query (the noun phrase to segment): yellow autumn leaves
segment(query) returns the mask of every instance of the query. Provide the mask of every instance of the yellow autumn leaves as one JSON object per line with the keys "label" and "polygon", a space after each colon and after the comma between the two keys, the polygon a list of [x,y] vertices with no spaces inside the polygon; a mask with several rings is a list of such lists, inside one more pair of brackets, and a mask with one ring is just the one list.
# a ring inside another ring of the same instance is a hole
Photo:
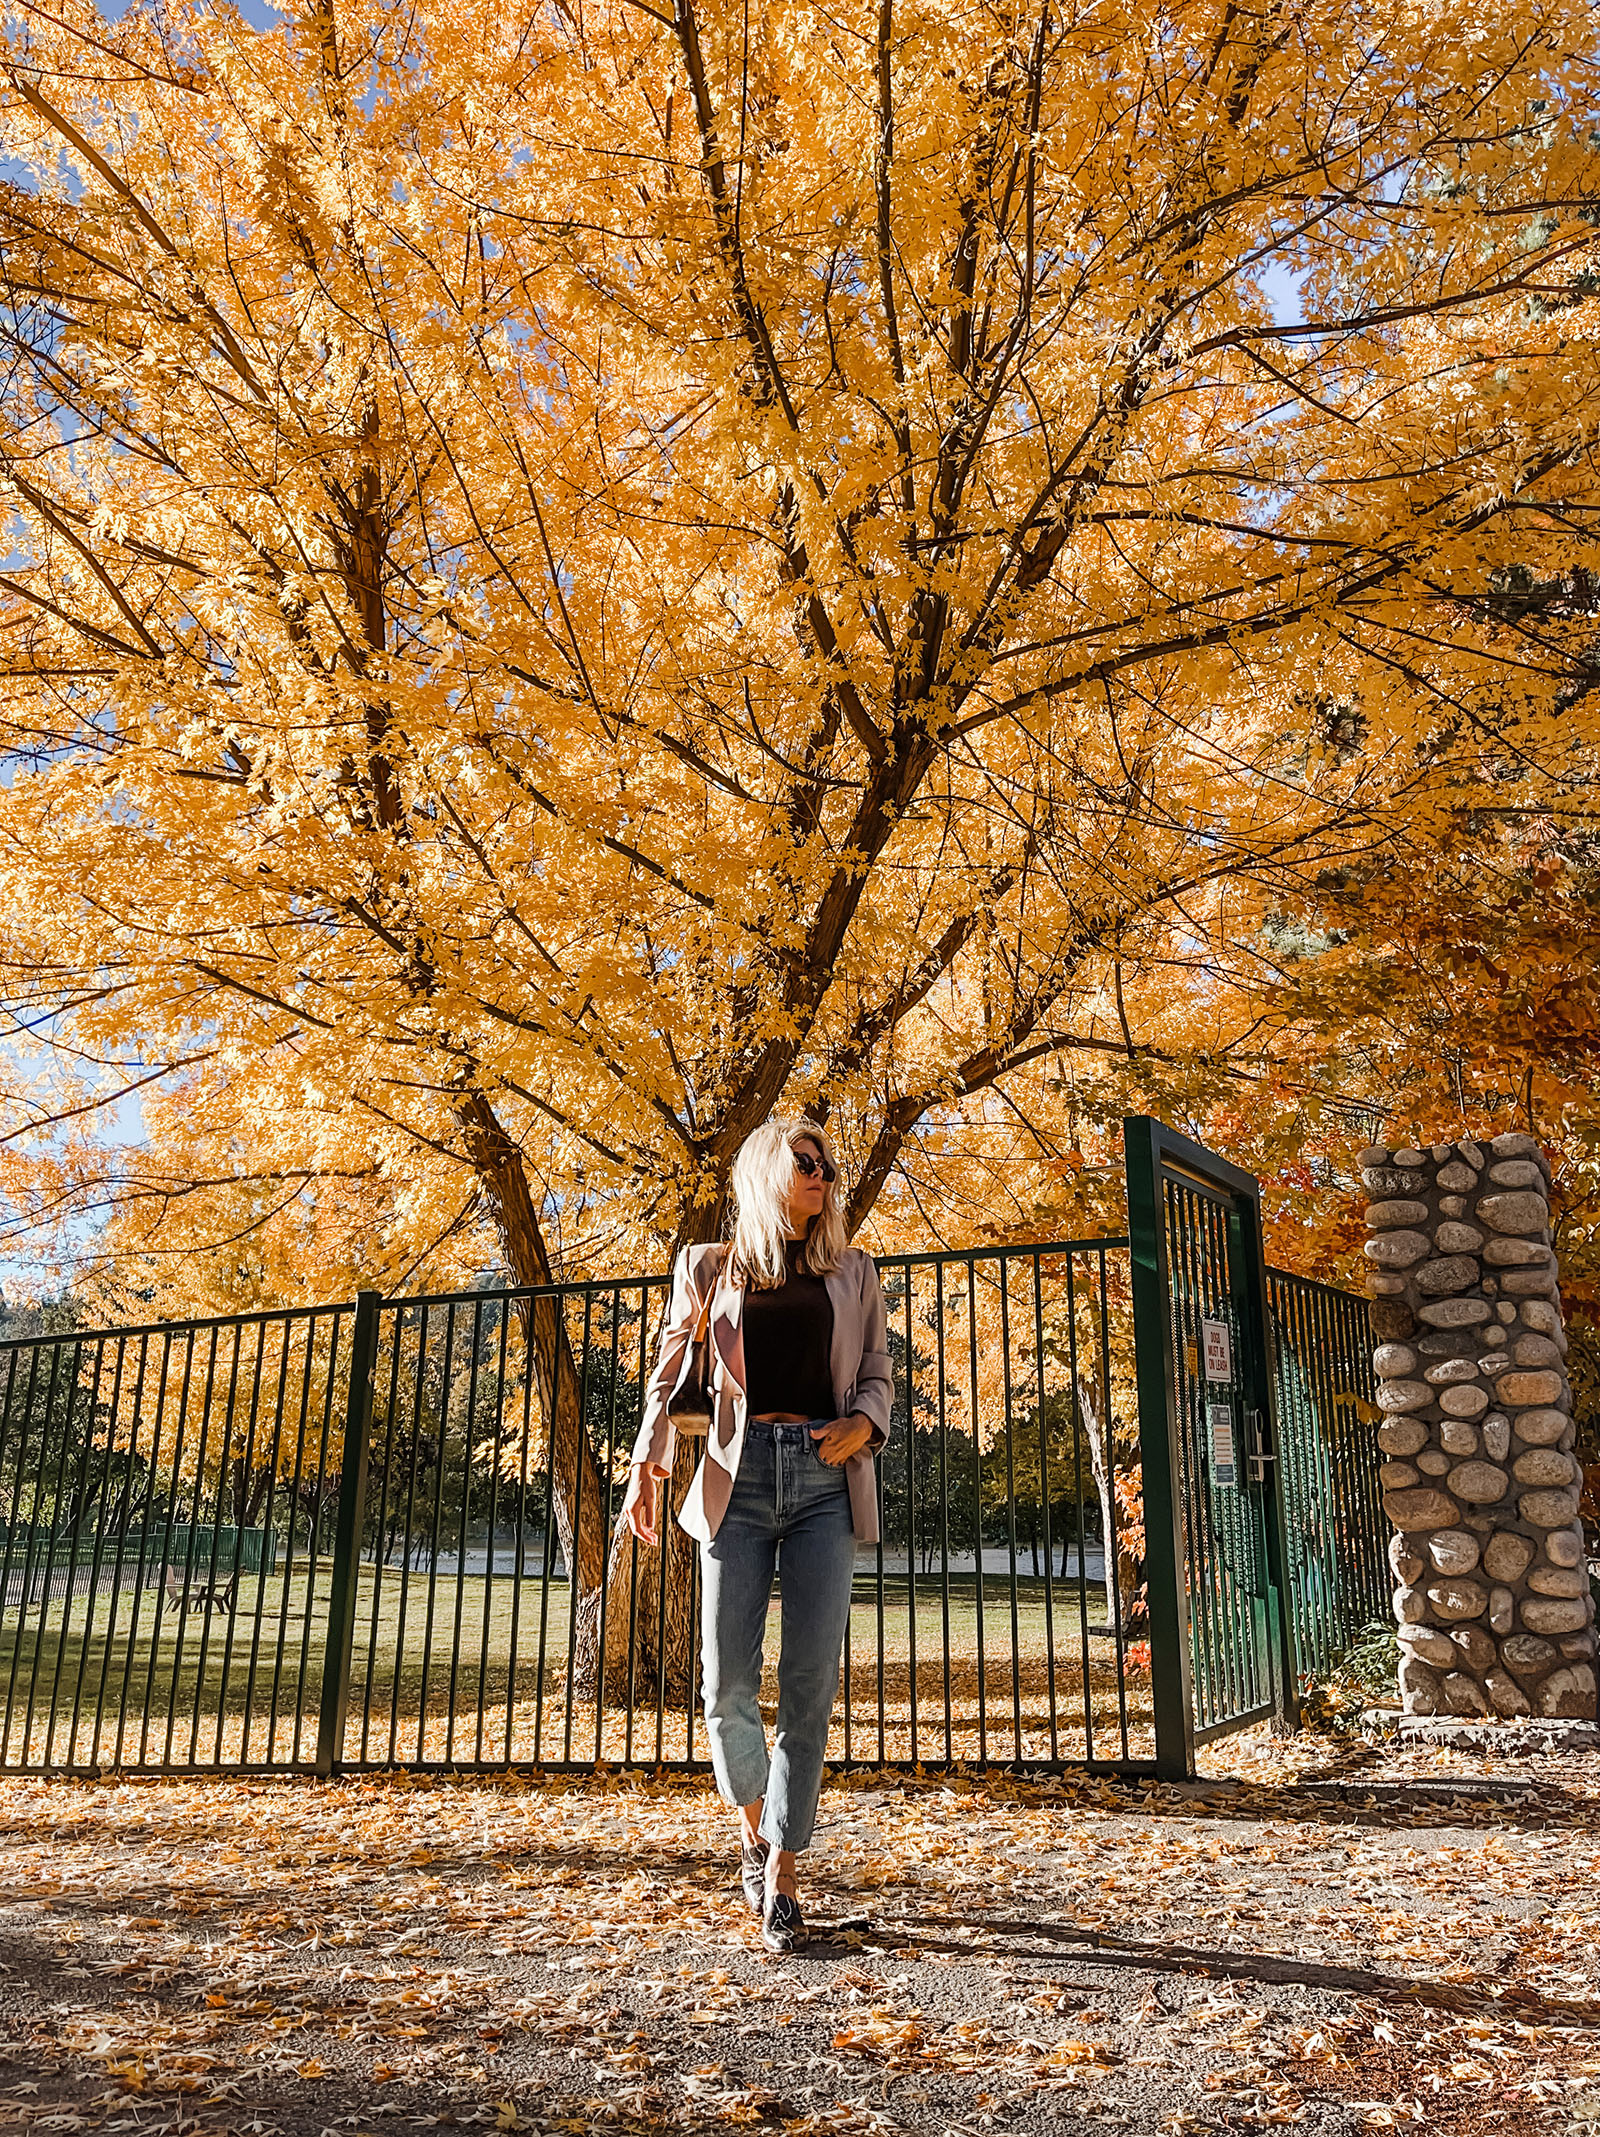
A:
{"label": "yellow autumn leaves", "polygon": [[[224,1301],[479,1269],[627,1264],[713,1225],[731,1150],[774,1104],[826,1106],[848,1158],[856,1220],[899,1235],[988,1207],[999,1176],[1027,1212],[1050,1202],[1055,1160],[1155,1082],[1182,1109],[1272,1068],[1265,922],[1329,875],[1445,836],[1487,772],[1519,800],[1588,746],[1558,715],[1584,619],[1556,606],[1519,631],[1489,598],[1514,565],[1544,584],[1587,558],[1594,363],[1592,23],[1581,5],[1290,10],[921,4],[415,9],[316,0],[270,33],[206,4],[108,25],[86,5],[14,25],[4,48],[0,441],[13,531],[0,582],[9,782],[0,798],[0,973],[17,1040],[5,1184],[29,1248],[64,1244],[122,1282]],[[44,1098],[33,1083],[42,1033],[67,1079]],[[140,1084],[134,1148],[106,1098]]]}

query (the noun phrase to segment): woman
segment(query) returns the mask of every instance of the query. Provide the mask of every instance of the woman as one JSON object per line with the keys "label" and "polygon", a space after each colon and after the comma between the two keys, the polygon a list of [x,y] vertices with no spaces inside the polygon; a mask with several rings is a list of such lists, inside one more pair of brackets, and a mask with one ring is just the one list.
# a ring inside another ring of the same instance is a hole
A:
{"label": "woman", "polygon": [[[677,1518],[701,1546],[703,1709],[718,1791],[740,1813],[742,1887],[770,1950],[790,1951],[804,1936],[794,1859],[811,1841],[858,1544],[879,1538],[873,1456],[888,1435],[893,1393],[882,1288],[871,1256],[846,1244],[834,1158],[825,1134],[810,1122],[774,1119],[746,1139],[731,1168],[735,1221],[731,1246],[695,1246],[679,1256],[658,1362],[649,1385],[623,1512],[635,1537],[656,1544],[660,1480],[671,1473],[675,1435],[667,1410],[708,1307],[714,1402],[706,1450]],[[766,1622],[775,1570],[782,1583],[776,1740],[770,1757],[758,1704]]]}

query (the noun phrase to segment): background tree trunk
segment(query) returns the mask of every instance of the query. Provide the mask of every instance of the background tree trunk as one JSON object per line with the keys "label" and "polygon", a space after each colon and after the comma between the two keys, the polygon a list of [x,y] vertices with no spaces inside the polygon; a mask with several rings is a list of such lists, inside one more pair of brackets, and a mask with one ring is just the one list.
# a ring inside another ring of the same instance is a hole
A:
{"label": "background tree trunk", "polygon": [[[668,1711],[684,1710],[698,1692],[698,1644],[696,1614],[697,1546],[676,1521],[704,1448],[701,1439],[679,1438],[673,1468],[662,1495],[659,1550],[639,1546],[619,1516],[613,1528],[605,1588],[605,1665],[599,1693],[607,1700],[651,1708],[659,1698]],[[594,1691],[600,1642],[600,1596],[598,1592],[584,1598],[578,1636],[585,1690]]]}
{"label": "background tree trunk", "polygon": [[1130,1628],[1131,1603],[1139,1571],[1132,1554],[1123,1550],[1116,1521],[1113,1482],[1114,1453],[1110,1424],[1096,1379],[1080,1368],[1074,1380],[1075,1399],[1087,1444],[1101,1512],[1107,1622],[1126,1634]]}
{"label": "background tree trunk", "polygon": [[[612,1521],[606,1479],[583,1417],[581,1380],[556,1297],[520,1301],[517,1309],[533,1366],[548,1434],[554,1516],[564,1562],[575,1571],[574,1685],[580,1695],[653,1706],[659,1694],[668,1708],[681,1708],[694,1698],[698,1673],[695,1610],[696,1547],[675,1522],[702,1452],[700,1440],[680,1439],[661,1512],[662,1562],[653,1550],[641,1553],[619,1515]],[[456,1108],[466,1147],[497,1228],[508,1267],[519,1285],[553,1286],[556,1282],[520,1154],[481,1091],[462,1096]],[[726,1197],[714,1203],[689,1210],[677,1244],[679,1249],[719,1236]],[[653,1343],[641,1359],[646,1375],[654,1361]]]}
{"label": "background tree trunk", "polygon": [[[698,1631],[696,1619],[697,1546],[679,1527],[676,1519],[705,1448],[702,1439],[678,1438],[671,1476],[663,1492],[659,1528],[666,1577],[654,1551],[640,1549],[619,1514],[612,1528],[605,1585],[604,1668],[598,1668],[601,1632],[601,1596],[598,1589],[582,1598],[577,1640],[581,1686],[607,1699],[627,1701],[631,1689],[634,1704],[653,1705],[658,1693],[667,1708],[682,1709],[696,1697],[698,1684]],[[714,1204],[687,1210],[674,1253],[721,1237],[726,1206],[725,1188]],[[645,1371],[653,1364],[654,1348],[645,1355]]]}
{"label": "background tree trunk", "polygon": [[[606,1534],[610,1522],[605,1479],[588,1434],[582,1410],[580,1377],[563,1322],[560,1299],[550,1296],[517,1301],[516,1309],[535,1376],[546,1426],[554,1516],[564,1563],[576,1581],[578,1620],[575,1672],[580,1689],[593,1689],[596,1661],[594,1642],[606,1569]],[[455,1107],[469,1155],[494,1219],[508,1268],[518,1284],[545,1288],[556,1283],[520,1153],[481,1092],[469,1092]]]}

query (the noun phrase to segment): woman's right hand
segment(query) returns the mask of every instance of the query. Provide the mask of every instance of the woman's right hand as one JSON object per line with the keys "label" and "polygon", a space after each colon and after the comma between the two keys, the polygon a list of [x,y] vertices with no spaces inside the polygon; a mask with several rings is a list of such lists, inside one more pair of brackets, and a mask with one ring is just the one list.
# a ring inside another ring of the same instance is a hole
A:
{"label": "woman's right hand", "polygon": [[659,1542],[658,1526],[659,1473],[649,1464],[637,1464],[632,1467],[622,1509],[623,1518],[629,1530],[638,1542],[654,1546]]}

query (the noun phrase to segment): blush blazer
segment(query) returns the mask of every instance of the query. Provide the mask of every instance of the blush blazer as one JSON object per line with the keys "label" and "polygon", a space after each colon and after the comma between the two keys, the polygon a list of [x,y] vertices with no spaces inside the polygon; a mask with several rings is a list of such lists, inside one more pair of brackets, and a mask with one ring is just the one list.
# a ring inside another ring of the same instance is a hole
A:
{"label": "blush blazer", "polygon": [[[677,1520],[686,1533],[707,1543],[715,1537],[729,1502],[742,1455],[748,1419],[742,1319],[745,1287],[733,1277],[723,1246],[714,1243],[688,1248],[678,1256],[657,1361],[646,1388],[643,1413],[630,1461],[670,1472],[677,1437],[666,1407],[679,1383],[709,1285],[711,1291],[710,1333],[714,1406],[705,1450]],[[830,1365],[836,1417],[858,1412],[872,1421],[873,1439],[845,1464],[854,1533],[860,1542],[877,1542],[879,1533],[874,1455],[888,1439],[893,1401],[893,1376],[887,1341],[885,1302],[875,1263],[865,1251],[851,1247],[825,1281],[833,1313]]]}

